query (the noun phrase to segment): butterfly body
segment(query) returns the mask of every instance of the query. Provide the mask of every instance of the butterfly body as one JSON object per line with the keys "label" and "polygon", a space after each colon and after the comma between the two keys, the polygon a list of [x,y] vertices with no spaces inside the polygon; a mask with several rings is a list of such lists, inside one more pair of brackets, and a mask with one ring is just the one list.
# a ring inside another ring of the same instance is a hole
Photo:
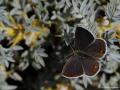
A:
{"label": "butterfly body", "polygon": [[97,37],[97,39],[87,30],[81,27],[77,27],[75,34],[74,47],[75,49],[72,54],[68,57],[68,60],[64,66],[62,72],[63,76],[67,77],[68,78],[74,78],[79,77],[85,75],[89,76],[93,76],[97,74],[98,73],[101,66],[99,62],[98,63],[99,59],[99,58],[103,57],[106,51],[106,42],[102,39],[98,39]]}

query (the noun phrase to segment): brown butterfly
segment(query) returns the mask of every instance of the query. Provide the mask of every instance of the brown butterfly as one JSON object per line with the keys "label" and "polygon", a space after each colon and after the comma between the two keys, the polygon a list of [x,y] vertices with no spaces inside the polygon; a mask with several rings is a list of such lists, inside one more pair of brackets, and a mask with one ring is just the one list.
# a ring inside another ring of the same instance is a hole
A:
{"label": "brown butterfly", "polygon": [[92,33],[85,29],[81,27],[77,27],[75,32],[74,47],[74,52],[72,52],[72,53],[68,58],[68,60],[64,66],[62,71],[62,75],[65,77],[70,78],[74,78],[79,77],[85,75],[89,76],[93,76],[97,74],[99,71],[101,66],[99,62],[98,62],[100,58],[104,56],[106,52],[106,48],[107,48],[105,40],[101,39],[95,38],[93,34],[92,36]]}

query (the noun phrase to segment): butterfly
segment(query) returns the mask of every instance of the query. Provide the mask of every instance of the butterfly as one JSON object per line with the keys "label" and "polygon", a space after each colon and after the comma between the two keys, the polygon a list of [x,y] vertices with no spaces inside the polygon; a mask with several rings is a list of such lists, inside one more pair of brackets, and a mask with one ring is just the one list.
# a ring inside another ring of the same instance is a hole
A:
{"label": "butterfly", "polygon": [[91,32],[82,27],[77,27],[75,32],[74,45],[74,50],[70,55],[68,58],[68,59],[64,66],[63,65],[62,75],[67,78],[75,78],[80,77],[84,75],[89,76],[95,76],[100,70],[101,65],[99,61],[99,59],[103,57],[105,55],[107,46],[106,45],[106,41],[104,39],[96,38],[94,36]]}

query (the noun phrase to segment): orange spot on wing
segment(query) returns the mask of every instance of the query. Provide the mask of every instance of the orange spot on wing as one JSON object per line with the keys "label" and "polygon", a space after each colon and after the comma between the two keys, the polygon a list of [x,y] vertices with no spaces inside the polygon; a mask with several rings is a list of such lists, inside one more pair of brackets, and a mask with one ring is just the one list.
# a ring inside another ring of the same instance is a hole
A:
{"label": "orange spot on wing", "polygon": [[103,47],[100,47],[98,51],[98,52],[102,54],[104,51]]}
{"label": "orange spot on wing", "polygon": [[93,72],[96,72],[97,67],[98,69],[98,64],[95,64],[95,66],[94,64],[92,68]]}

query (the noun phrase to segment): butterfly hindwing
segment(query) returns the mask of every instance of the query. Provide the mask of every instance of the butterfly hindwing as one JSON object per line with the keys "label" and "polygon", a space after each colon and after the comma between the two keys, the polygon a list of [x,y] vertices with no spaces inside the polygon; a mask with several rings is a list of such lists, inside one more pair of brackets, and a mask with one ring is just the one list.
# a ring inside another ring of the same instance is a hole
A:
{"label": "butterfly hindwing", "polygon": [[[81,59],[83,60],[81,60],[84,72],[85,75],[89,76],[93,76],[98,73],[100,67],[100,63],[98,62],[96,62],[98,61],[93,58],[89,56],[86,55],[82,56],[81,54]],[[80,55],[80,54],[79,53],[79,55]]]}
{"label": "butterfly hindwing", "polygon": [[66,63],[63,68],[62,75],[63,73],[63,76],[72,78],[80,76],[83,74],[83,69],[81,63],[81,61],[79,57],[80,56],[74,55],[72,56],[68,59],[70,61],[66,62]]}

